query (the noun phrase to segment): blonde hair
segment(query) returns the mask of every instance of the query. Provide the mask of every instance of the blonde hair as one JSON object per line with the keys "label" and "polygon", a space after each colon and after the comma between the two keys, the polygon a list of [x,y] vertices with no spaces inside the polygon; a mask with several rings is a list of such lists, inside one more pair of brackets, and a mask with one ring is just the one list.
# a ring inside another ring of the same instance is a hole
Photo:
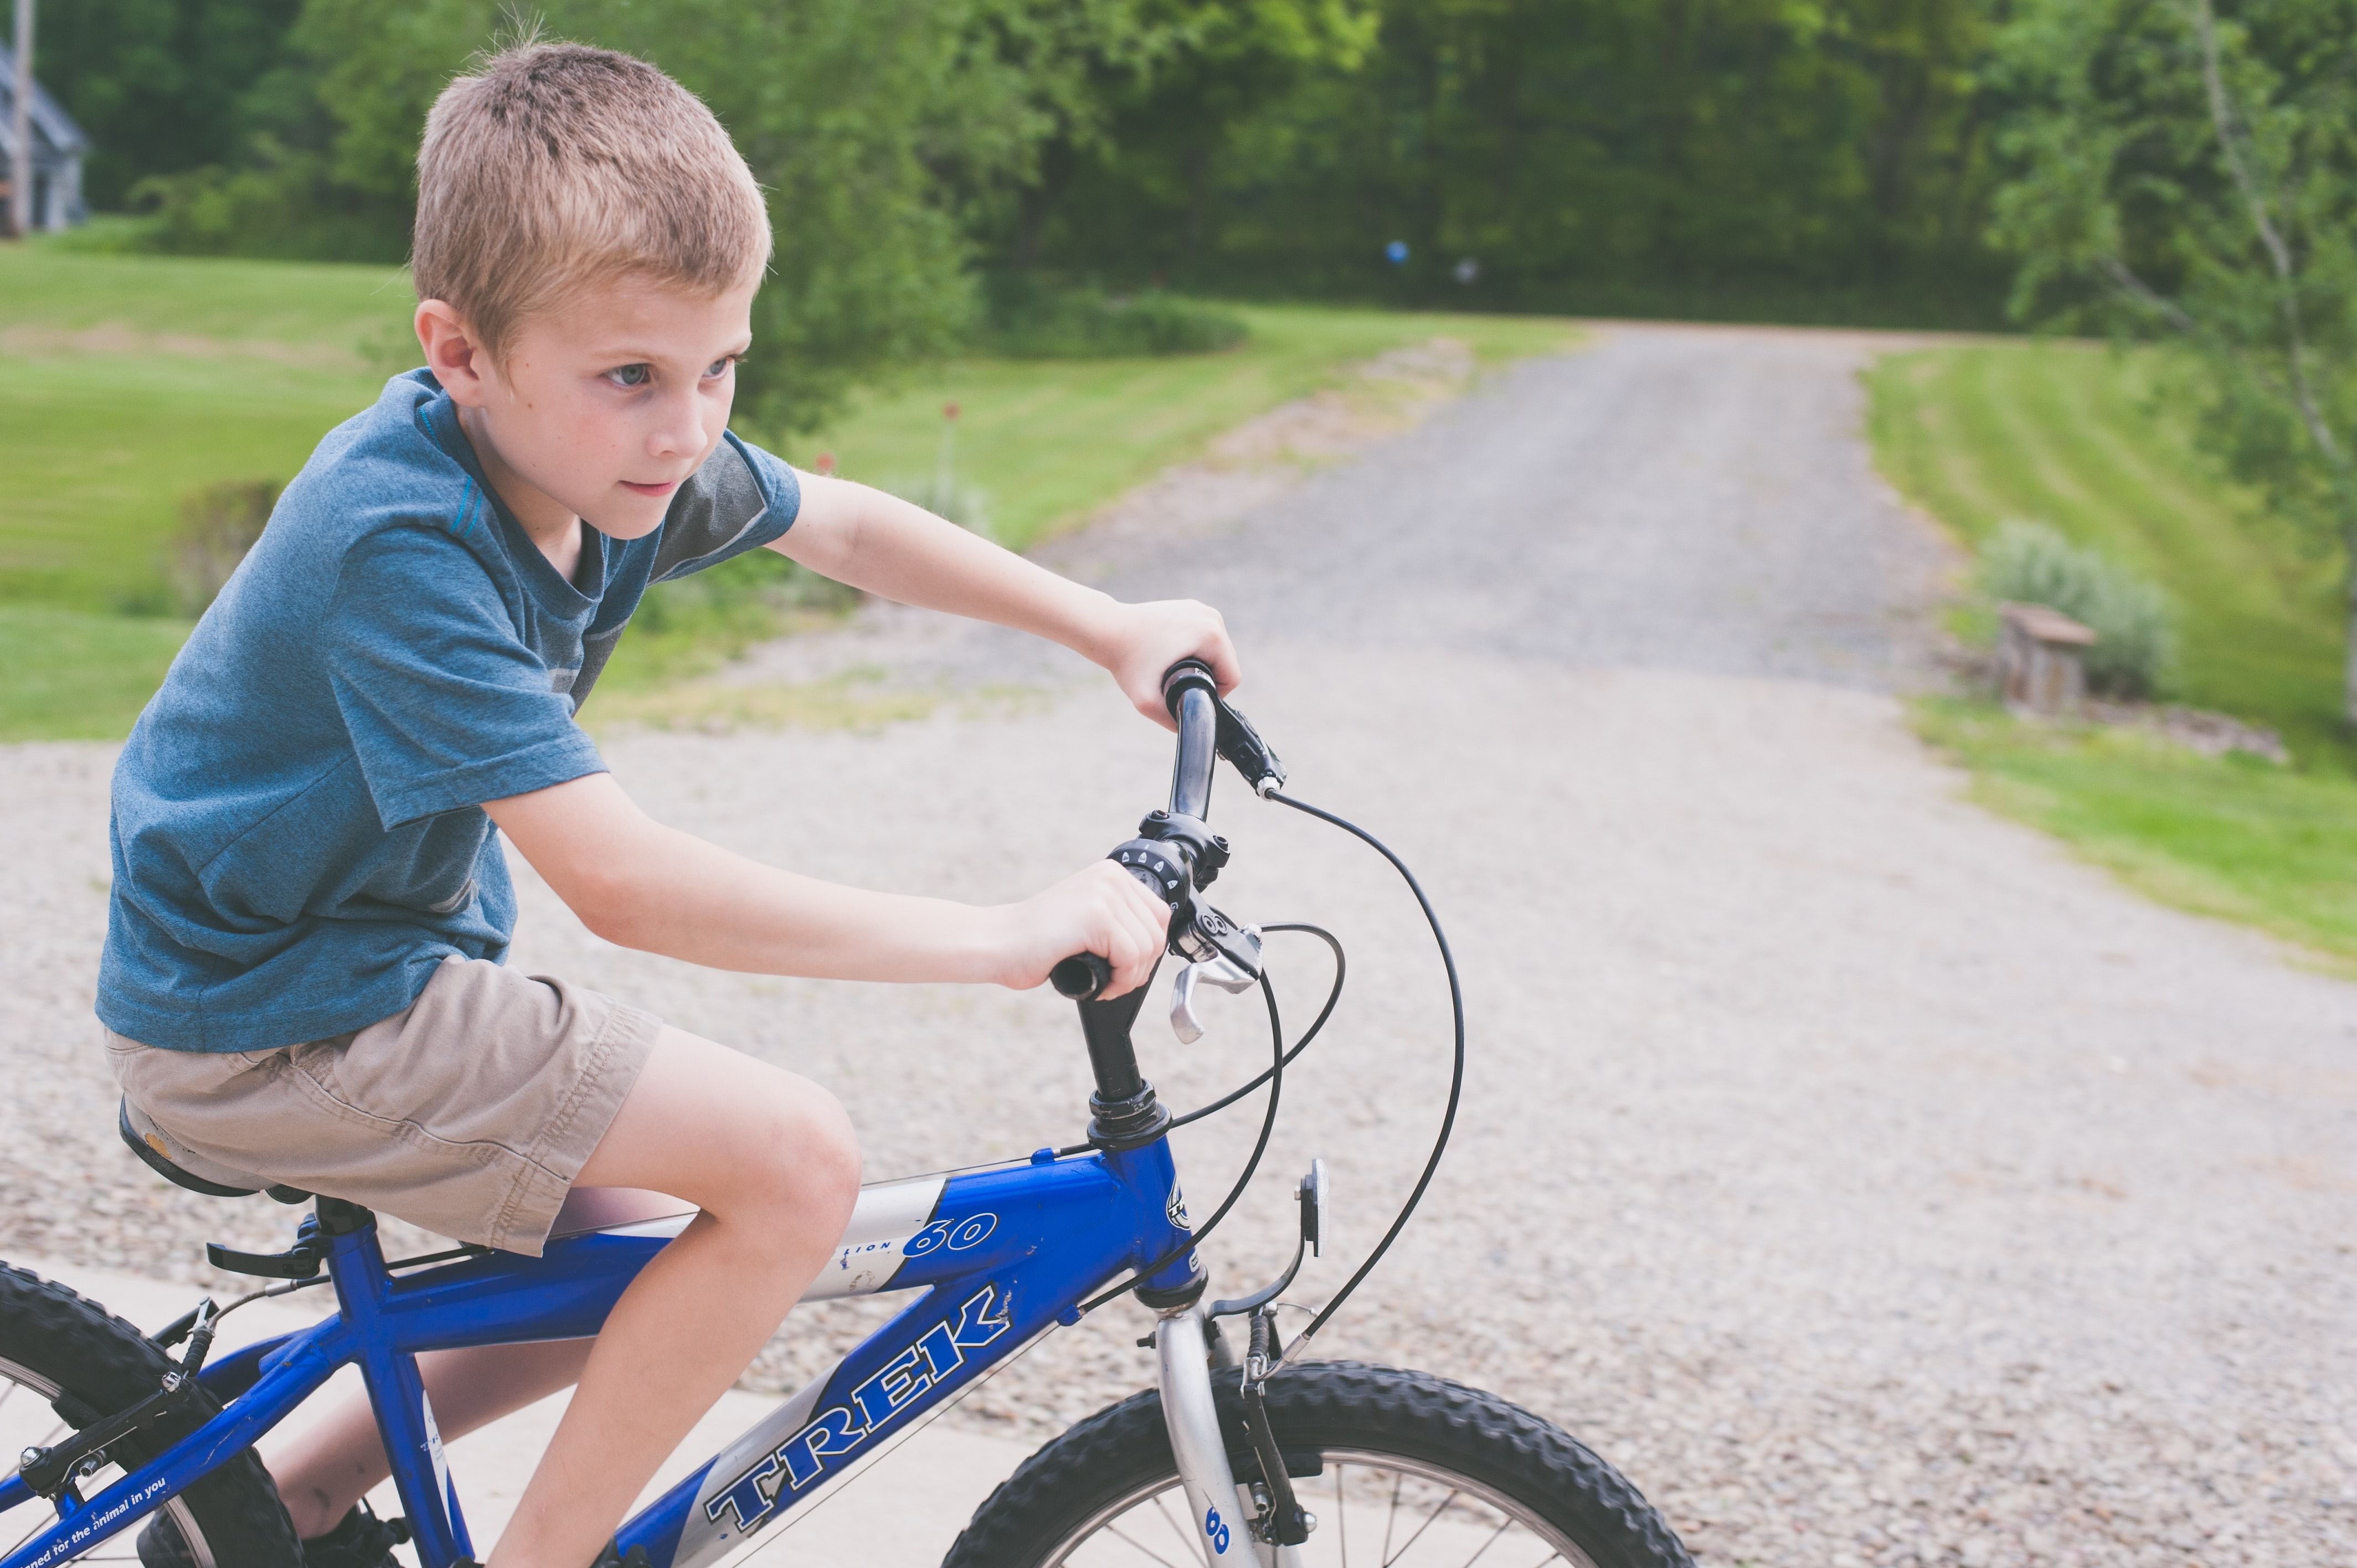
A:
{"label": "blonde hair", "polygon": [[583,45],[529,41],[497,54],[446,87],[429,113],[418,158],[419,192],[411,264],[418,297],[441,299],[456,309],[496,358],[523,317],[587,285],[633,276],[715,295],[759,278],[770,255],[771,234],[759,185],[707,106],[660,70],[636,58]]}

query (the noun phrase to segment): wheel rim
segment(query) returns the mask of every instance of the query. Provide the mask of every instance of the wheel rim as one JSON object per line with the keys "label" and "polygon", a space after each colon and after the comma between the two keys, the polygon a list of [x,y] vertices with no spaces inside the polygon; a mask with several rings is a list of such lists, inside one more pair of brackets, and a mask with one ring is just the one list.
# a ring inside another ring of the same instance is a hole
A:
{"label": "wheel rim", "polygon": [[[63,1391],[61,1385],[19,1364],[0,1357],[0,1454],[16,1455],[28,1446],[52,1444],[70,1431],[69,1423],[58,1418],[49,1404]],[[197,1568],[217,1568],[210,1546],[185,1500],[176,1497],[164,1509],[177,1520]],[[135,1530],[124,1530],[102,1543],[96,1552],[72,1561],[94,1563],[136,1563]],[[24,1543],[54,1522],[54,1514],[23,1533],[0,1524],[0,1559],[14,1554]],[[119,1466],[109,1463],[82,1484],[85,1497],[103,1489],[124,1473]]]}
{"label": "wheel rim", "polygon": [[[1322,1475],[1295,1479],[1297,1499],[1318,1521],[1298,1556],[1303,1568],[1533,1568],[1555,1563],[1597,1568],[1592,1559],[1551,1523],[1495,1488],[1442,1466],[1401,1455],[1343,1448],[1326,1448]],[[1199,1568],[1203,1552],[1186,1525],[1189,1514],[1179,1480],[1168,1477],[1139,1486],[1098,1509],[1042,1559],[1043,1568],[1141,1568],[1158,1562],[1166,1568]],[[1247,1518],[1254,1511],[1246,1494],[1241,1509]]]}

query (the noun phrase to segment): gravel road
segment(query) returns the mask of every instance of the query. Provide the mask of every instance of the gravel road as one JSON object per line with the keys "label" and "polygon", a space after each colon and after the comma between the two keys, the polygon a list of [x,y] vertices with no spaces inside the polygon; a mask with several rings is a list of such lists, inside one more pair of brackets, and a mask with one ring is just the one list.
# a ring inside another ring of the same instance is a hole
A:
{"label": "gravel road", "polygon": [[[1195,593],[1226,607],[1250,662],[1244,705],[1288,759],[1298,792],[1383,832],[1426,878],[1460,954],[1471,1014],[1471,1066],[1458,1140],[1417,1224],[1332,1333],[1331,1353],[1389,1358],[1494,1388],[1562,1423],[1626,1470],[1711,1564],[2347,1564],[2357,1549],[2357,992],[2257,937],[2143,904],[2037,835],[1982,814],[1906,730],[1896,693],[1924,679],[1942,549],[1874,478],[1858,434],[1866,338],[1727,330],[1609,328],[1584,354],[1522,365],[1404,434],[1227,520],[1108,529],[1065,542],[1056,559],[1126,594]],[[1167,743],[1076,663],[1006,639],[878,615],[765,656],[746,679],[867,681],[946,693],[929,718],[862,729],[615,734],[606,746],[618,776],[657,815],[809,872],[979,899],[1016,896],[1103,851],[1166,787]],[[7,972],[0,1020],[13,1084],[0,1150],[0,1250],[186,1273],[198,1236],[266,1236],[280,1217],[167,1193],[116,1147],[87,1006],[103,912],[103,747],[37,745],[0,750]],[[528,879],[522,962],[563,969],[837,1086],[861,1124],[877,1176],[1006,1155],[1077,1134],[1087,1081],[1067,1012],[1048,996],[716,977],[597,943]],[[1318,1153],[1333,1166],[1340,1246],[1295,1292],[1316,1302],[1379,1232],[1427,1146],[1446,1083],[1446,993],[1411,903],[1372,855],[1227,783],[1214,807],[1237,854],[1217,894],[1240,918],[1322,921],[1351,945],[1353,983],[1329,1035],[1292,1079],[1268,1177],[1209,1252],[1222,1287],[1254,1284],[1280,1262],[1291,1177]],[[959,1419],[1039,1435],[1145,1379],[1133,1310],[1059,1335],[972,1400]],[[1195,1104],[1265,1059],[1253,1002],[1225,1002],[1201,1047],[1142,1029],[1147,1069],[1175,1102]],[[1181,1135],[1198,1213],[1222,1191],[1252,1128],[1231,1119]],[[791,1325],[760,1374],[787,1381],[859,1321],[856,1306]],[[1289,1017],[1306,1020],[1326,969],[1307,942],[1274,950]]]}

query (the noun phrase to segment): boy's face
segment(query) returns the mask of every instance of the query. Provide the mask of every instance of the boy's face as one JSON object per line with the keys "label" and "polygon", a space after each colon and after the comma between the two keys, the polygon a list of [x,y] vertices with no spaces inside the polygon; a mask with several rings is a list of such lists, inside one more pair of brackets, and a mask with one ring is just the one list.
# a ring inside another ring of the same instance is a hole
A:
{"label": "boy's face", "polygon": [[580,518],[610,538],[640,538],[661,524],[678,486],[699,467],[726,428],[733,399],[736,360],[750,345],[749,309],[759,281],[714,297],[637,278],[583,289],[568,301],[522,320],[497,362],[477,349],[427,343],[431,366],[466,412],[465,425],[500,496],[535,535]]}

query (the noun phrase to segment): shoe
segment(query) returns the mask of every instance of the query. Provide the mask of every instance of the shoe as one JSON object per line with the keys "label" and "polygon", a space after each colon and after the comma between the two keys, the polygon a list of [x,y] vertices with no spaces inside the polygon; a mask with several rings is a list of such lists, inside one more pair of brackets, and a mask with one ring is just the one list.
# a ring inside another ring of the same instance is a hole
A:
{"label": "shoe", "polygon": [[[301,1541],[306,1568],[401,1568],[390,1549],[410,1539],[406,1520],[382,1520],[362,1504],[354,1506],[328,1533]],[[136,1539],[136,1551],[143,1568],[196,1568],[195,1559],[175,1518],[167,1512],[158,1514]]]}
{"label": "shoe", "polygon": [[306,1568],[401,1568],[390,1549],[409,1540],[411,1533],[406,1519],[388,1520],[377,1517],[363,1504],[355,1505],[327,1534],[301,1541]]}

